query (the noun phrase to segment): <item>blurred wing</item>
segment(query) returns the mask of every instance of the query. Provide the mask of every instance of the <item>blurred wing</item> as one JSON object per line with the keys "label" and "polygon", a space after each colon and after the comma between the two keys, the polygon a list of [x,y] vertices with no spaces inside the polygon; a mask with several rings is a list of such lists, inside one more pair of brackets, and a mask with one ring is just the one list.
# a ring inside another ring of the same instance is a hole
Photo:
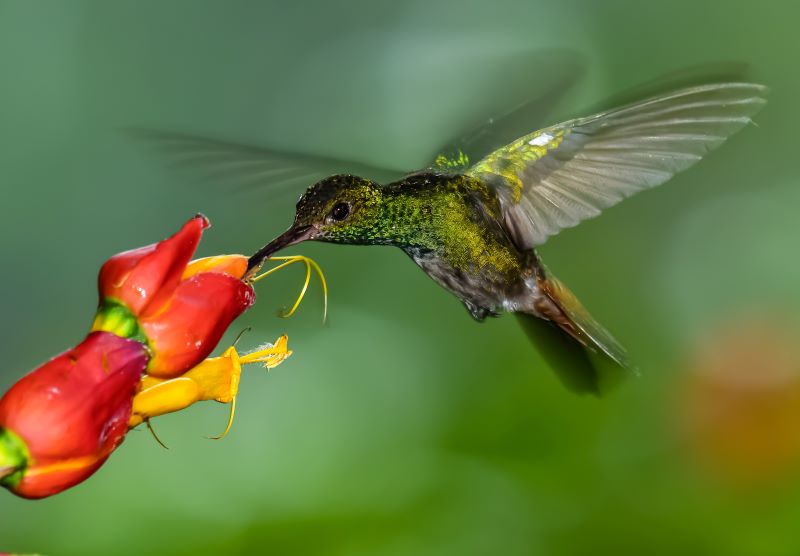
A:
{"label": "blurred wing", "polygon": [[277,151],[249,145],[170,132],[136,129],[130,130],[135,137],[142,139],[167,161],[170,168],[214,184],[237,190],[264,187],[268,187],[272,190],[308,185],[333,174],[347,173],[378,180],[397,179],[402,173],[365,164],[327,157]]}
{"label": "blurred wing", "polygon": [[562,229],[574,226],[639,191],[660,185],[677,173],[691,166],[736,131],[751,122],[751,118],[765,103],[766,86],[747,83],[724,83],[691,87],[589,117],[569,121],[529,134],[486,156],[465,173],[491,184],[498,192],[506,227],[521,250],[539,246]]}
{"label": "blurred wing", "polygon": [[[563,50],[541,50],[527,55],[526,59],[516,64],[521,67],[525,66],[527,74],[534,76],[533,83],[528,85],[528,99],[510,110],[506,109],[489,112],[491,116],[478,124],[474,124],[439,150],[426,171],[460,172],[468,168],[487,154],[528,132],[532,128],[545,122],[546,116],[552,112],[555,105],[585,71],[585,65],[582,58],[575,53]],[[498,84],[503,87],[514,86],[506,82]]]}

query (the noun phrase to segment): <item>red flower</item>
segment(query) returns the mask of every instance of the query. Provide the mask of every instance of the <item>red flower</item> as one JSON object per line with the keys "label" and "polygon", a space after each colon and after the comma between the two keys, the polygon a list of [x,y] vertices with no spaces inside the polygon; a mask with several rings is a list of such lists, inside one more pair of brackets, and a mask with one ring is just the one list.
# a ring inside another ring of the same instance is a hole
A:
{"label": "red flower", "polygon": [[147,350],[141,343],[106,332],[93,332],[78,346],[52,359],[17,382],[0,400],[0,483],[22,497],[41,498],[55,494],[82,482],[94,473],[122,441],[127,431],[134,396],[148,361]]}
{"label": "red flower", "polygon": [[115,255],[104,264],[99,275],[100,307],[92,329],[109,331],[124,337],[136,338],[146,343],[153,353],[147,373],[159,377],[175,377],[195,366],[211,353],[232,321],[255,302],[255,293],[250,285],[241,280],[247,269],[247,258],[241,255],[220,256],[189,262],[208,223],[206,217],[198,216],[189,220],[178,233],[160,243]]}

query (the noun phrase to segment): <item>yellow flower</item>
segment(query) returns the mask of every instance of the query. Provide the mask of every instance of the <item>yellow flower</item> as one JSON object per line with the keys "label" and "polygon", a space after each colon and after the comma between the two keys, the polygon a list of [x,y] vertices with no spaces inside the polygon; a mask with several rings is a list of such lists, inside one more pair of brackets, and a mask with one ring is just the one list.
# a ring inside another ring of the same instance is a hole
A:
{"label": "yellow flower", "polygon": [[231,403],[231,410],[228,424],[224,432],[216,438],[223,438],[229,431],[234,418],[236,400],[243,364],[260,364],[269,369],[276,367],[292,354],[288,347],[288,338],[284,334],[273,344],[267,344],[248,354],[240,355],[234,346],[229,347],[221,357],[208,358],[179,377],[171,379],[161,379],[147,375],[142,378],[139,391],[134,398],[132,412],[129,422],[129,428],[135,427],[151,418],[184,409],[200,401],[208,401],[212,400],[222,403]]}
{"label": "yellow flower", "polygon": [[[150,427],[150,418],[182,410],[200,401],[213,401],[232,404],[227,426],[222,434],[213,438],[218,439],[224,437],[230,430],[234,417],[238,390],[243,364],[261,364],[268,369],[276,367],[292,354],[288,347],[288,339],[284,334],[273,344],[265,344],[249,354],[240,355],[234,345],[227,349],[222,356],[207,359],[178,377],[170,378],[161,378],[150,375],[142,376],[127,427],[133,428],[145,422]],[[303,263],[306,270],[304,284],[293,306],[280,314],[286,318],[295,312],[307,291],[313,269],[319,275],[322,284],[324,297],[323,321],[327,312],[327,286],[323,273],[315,261],[303,256],[272,257],[270,260],[281,261],[279,265],[255,277],[244,277],[247,283],[252,284],[283,268],[298,262]],[[199,272],[218,264],[218,258],[196,260],[192,272]]]}

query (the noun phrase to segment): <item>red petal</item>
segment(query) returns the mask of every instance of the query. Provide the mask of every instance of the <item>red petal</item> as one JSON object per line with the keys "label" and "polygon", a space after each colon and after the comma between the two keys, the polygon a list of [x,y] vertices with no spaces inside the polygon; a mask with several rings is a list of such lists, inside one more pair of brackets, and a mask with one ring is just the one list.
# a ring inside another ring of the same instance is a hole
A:
{"label": "red petal", "polygon": [[14,490],[25,497],[39,497],[53,494],[80,482],[92,474],[125,437],[133,397],[148,360],[146,349],[136,341],[123,339],[106,332],[94,332],[73,349],[58,356],[21,379],[0,400],[0,425],[13,431],[25,441],[33,461],[29,471],[69,459],[89,457],[93,464],[50,474],[35,474],[24,478]]}
{"label": "red petal", "polygon": [[216,273],[201,273],[181,282],[169,304],[164,311],[149,318],[140,319],[140,325],[144,331],[155,354],[148,367],[147,373],[159,377],[173,377],[181,374],[198,364],[211,353],[232,321],[255,302],[255,293],[251,286],[228,275]]}
{"label": "red petal", "polygon": [[111,453],[100,458],[94,459],[80,466],[66,465],[60,469],[54,468],[43,473],[35,474],[34,470],[45,468],[37,465],[29,468],[28,474],[24,475],[20,482],[11,489],[18,496],[29,499],[40,499],[55,495],[79,484],[91,477],[105,462]]}
{"label": "red petal", "polygon": [[127,306],[134,314],[139,315],[147,311],[158,310],[176,287],[200,240],[203,231],[209,224],[205,216],[196,216],[188,221],[176,234],[167,239],[155,244],[118,254],[109,259],[101,269],[98,281],[101,300],[108,297],[118,300]]}

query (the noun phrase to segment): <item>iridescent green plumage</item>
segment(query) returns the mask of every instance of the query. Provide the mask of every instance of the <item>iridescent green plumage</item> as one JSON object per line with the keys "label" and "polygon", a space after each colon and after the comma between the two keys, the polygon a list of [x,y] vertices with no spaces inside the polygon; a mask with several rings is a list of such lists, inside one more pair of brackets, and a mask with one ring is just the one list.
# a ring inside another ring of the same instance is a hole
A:
{"label": "iridescent green plumage", "polygon": [[[336,243],[393,245],[405,251],[431,278],[458,297],[477,321],[504,311],[520,314],[529,333],[549,345],[564,344],[556,350],[544,348],[543,353],[569,386],[580,391],[599,392],[629,369],[624,349],[588,313],[573,294],[542,265],[534,249],[551,236],[600,212],[634,193],[661,184],[677,172],[686,169],[744,125],[764,104],[765,87],[748,83],[720,83],[687,88],[585,118],[574,119],[527,134],[477,160],[459,146],[444,149],[426,170],[415,172],[383,186],[368,179],[342,173],[319,181],[300,198],[293,227],[250,258],[253,269],[280,248],[309,239]],[[271,154],[271,172],[281,155]],[[558,353],[573,352],[567,358],[558,358]],[[296,157],[286,164],[297,167]]]}
{"label": "iridescent green plumage", "polygon": [[[500,217],[500,207],[492,190],[481,181],[468,176],[436,173],[418,173],[384,187],[365,179],[348,175],[340,175],[325,179],[311,188],[299,202],[297,225],[311,225],[327,219],[327,223],[315,239],[337,243],[380,244],[393,245],[409,251],[434,252],[455,268],[464,271],[476,266],[488,268],[511,275],[520,271],[518,256],[499,225],[492,226]],[[349,217],[340,222],[327,218],[337,203],[347,203],[351,209]]]}

